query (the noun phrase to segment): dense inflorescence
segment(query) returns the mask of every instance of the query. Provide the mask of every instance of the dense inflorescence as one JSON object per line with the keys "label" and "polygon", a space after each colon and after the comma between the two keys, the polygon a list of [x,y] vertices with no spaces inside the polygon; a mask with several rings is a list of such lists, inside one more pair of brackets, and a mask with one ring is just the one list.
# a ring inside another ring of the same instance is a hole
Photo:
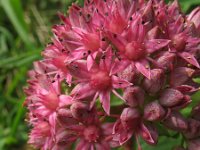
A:
{"label": "dense inflorescence", "polygon": [[173,130],[181,134],[186,143],[176,149],[200,150],[200,104],[194,107],[191,112],[187,117],[180,112],[191,103],[191,95],[199,90],[199,85],[192,79],[199,76],[200,70],[200,7],[196,8],[188,15],[183,14],[177,1],[166,5],[163,0],[151,0],[147,1],[139,0],[85,0],[84,6],[80,7],[74,4],[70,7],[67,16],[59,14],[63,24],[53,26],[54,37],[42,53],[43,59],[34,63],[34,70],[29,71],[28,87],[24,89],[27,96],[25,103],[29,111],[27,118],[32,128],[29,138],[29,143],[40,149],[47,150],[51,149],[53,150],[72,149],[73,146],[78,150],[108,150],[114,147],[123,147],[127,149],[133,147],[133,142],[138,142],[138,149],[142,149],[139,141],[139,137],[149,144],[156,145],[159,139],[159,133],[156,127],[161,126],[167,129]]}

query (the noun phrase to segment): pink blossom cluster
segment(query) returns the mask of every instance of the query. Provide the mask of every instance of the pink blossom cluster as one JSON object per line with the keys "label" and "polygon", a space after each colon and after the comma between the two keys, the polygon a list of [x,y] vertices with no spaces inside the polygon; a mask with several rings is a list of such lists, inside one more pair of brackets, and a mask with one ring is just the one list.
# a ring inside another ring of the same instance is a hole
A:
{"label": "pink blossom cluster", "polygon": [[159,139],[158,125],[170,130],[176,131],[182,135],[187,144],[177,148],[177,150],[200,150],[200,104],[194,107],[189,116],[185,116],[180,112],[192,102],[191,95],[195,93],[199,90],[199,85],[192,79],[199,76],[200,72],[200,7],[196,8],[188,15],[183,14],[177,0],[167,5],[163,0],[151,0],[147,1],[141,0],[85,0],[83,8],[74,3],[69,9],[67,16],[59,14],[63,24],[53,26],[53,38],[42,53],[43,59],[34,63],[34,69],[29,72],[30,80],[27,81],[29,85],[25,90],[27,97],[25,103],[29,111],[28,116],[28,120],[32,128],[29,138],[29,143],[43,150],[63,150],[75,148],[77,150],[109,150],[114,147],[122,147],[126,149],[133,149],[135,141],[139,150],[143,149],[139,143],[142,138],[147,144],[156,145]]}

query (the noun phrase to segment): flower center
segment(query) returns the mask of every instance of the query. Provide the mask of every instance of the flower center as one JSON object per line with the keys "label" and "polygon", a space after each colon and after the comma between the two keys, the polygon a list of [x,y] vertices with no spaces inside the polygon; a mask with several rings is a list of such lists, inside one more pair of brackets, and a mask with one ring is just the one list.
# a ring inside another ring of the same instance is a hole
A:
{"label": "flower center", "polygon": [[90,142],[96,142],[98,139],[100,135],[100,131],[99,128],[98,128],[95,126],[90,126],[86,128],[85,129],[83,133],[84,136],[86,140],[88,140]]}
{"label": "flower center", "polygon": [[132,42],[127,44],[125,48],[125,55],[126,55],[128,59],[135,61],[136,61],[144,57],[145,57],[146,53],[143,45],[140,43],[134,41]]}
{"label": "flower center", "polygon": [[88,33],[90,34],[85,34],[85,36],[82,40],[84,44],[86,49],[93,51],[97,51],[99,49],[100,45],[100,39],[98,35],[93,33]]}
{"label": "flower center", "polygon": [[111,78],[107,72],[103,71],[99,71],[99,72],[96,73],[96,71],[91,77],[90,85],[94,88],[98,90],[105,90],[109,88],[110,88],[111,84]]}
{"label": "flower center", "polygon": [[183,35],[177,34],[179,35],[175,35],[172,40],[174,48],[178,51],[181,51],[185,49],[186,43],[185,37]]}

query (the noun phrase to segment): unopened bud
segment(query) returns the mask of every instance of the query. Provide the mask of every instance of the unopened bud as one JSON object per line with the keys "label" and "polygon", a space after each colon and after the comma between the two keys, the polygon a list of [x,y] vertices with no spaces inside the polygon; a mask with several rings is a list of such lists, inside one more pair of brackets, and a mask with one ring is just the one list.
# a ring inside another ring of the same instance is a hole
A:
{"label": "unopened bud", "polygon": [[167,89],[162,93],[160,99],[159,97],[159,101],[162,106],[169,107],[174,107],[178,105],[180,102],[181,104],[181,102],[184,97],[184,95],[179,91],[175,89],[169,88]]}
{"label": "unopened bud", "polygon": [[186,119],[178,112],[172,112],[171,115],[168,116],[168,118],[166,118],[163,122],[164,125],[169,128],[173,130],[179,131],[182,132],[187,130],[188,128],[188,123]]}
{"label": "unopened bud", "polygon": [[153,94],[158,92],[163,86],[165,84],[165,80],[163,71],[160,69],[155,69],[151,70],[151,79],[145,78],[143,83],[144,89],[148,92]]}
{"label": "unopened bud", "polygon": [[141,116],[139,111],[137,110],[139,109],[131,108],[125,108],[122,113],[120,117],[121,121],[122,124],[124,128],[131,129],[136,129],[138,126],[140,122],[140,116]]}
{"label": "unopened bud", "polygon": [[152,144],[153,145],[157,144],[158,140],[158,133],[155,127],[151,126],[150,125],[146,126],[143,124],[140,131],[140,134],[143,139],[144,141],[145,139],[145,142],[149,143],[147,144]]}
{"label": "unopened bud", "polygon": [[148,104],[144,107],[144,119],[148,120],[149,121],[156,121],[162,119],[165,115],[165,111],[163,107],[156,101],[155,101],[153,102],[152,102]]}
{"label": "unopened bud", "polygon": [[142,105],[144,101],[144,91],[139,87],[135,86],[133,87],[129,87],[125,89],[124,94],[123,96],[126,101],[127,104],[132,107],[135,107],[139,105]]}

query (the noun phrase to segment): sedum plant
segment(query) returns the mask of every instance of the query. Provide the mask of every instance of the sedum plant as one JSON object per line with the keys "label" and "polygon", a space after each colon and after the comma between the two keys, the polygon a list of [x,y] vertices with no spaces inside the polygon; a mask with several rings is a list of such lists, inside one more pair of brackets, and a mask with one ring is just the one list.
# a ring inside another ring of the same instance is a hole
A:
{"label": "sedum plant", "polygon": [[28,121],[32,128],[29,137],[29,143],[38,148],[44,150],[65,150],[69,149],[84,150],[109,150],[113,148],[123,148],[127,150],[134,149],[142,150],[141,142],[145,142],[156,147],[160,134],[161,134],[158,128],[162,127],[163,132],[174,132],[181,136],[182,140],[182,145],[175,150],[200,150],[200,104],[194,107],[190,113],[186,116],[182,111],[192,102],[191,95],[199,91],[199,84],[192,79],[199,76],[200,70],[199,60],[200,56],[200,7],[196,8],[188,15],[183,14],[177,0],[167,5],[163,0],[85,0],[83,8],[74,3],[69,9],[67,15],[59,14],[62,24],[56,25],[52,28],[53,33],[52,42],[50,42],[42,53],[43,59],[34,63],[34,70],[29,71],[28,87],[24,89],[27,96],[24,104],[28,109]]}

